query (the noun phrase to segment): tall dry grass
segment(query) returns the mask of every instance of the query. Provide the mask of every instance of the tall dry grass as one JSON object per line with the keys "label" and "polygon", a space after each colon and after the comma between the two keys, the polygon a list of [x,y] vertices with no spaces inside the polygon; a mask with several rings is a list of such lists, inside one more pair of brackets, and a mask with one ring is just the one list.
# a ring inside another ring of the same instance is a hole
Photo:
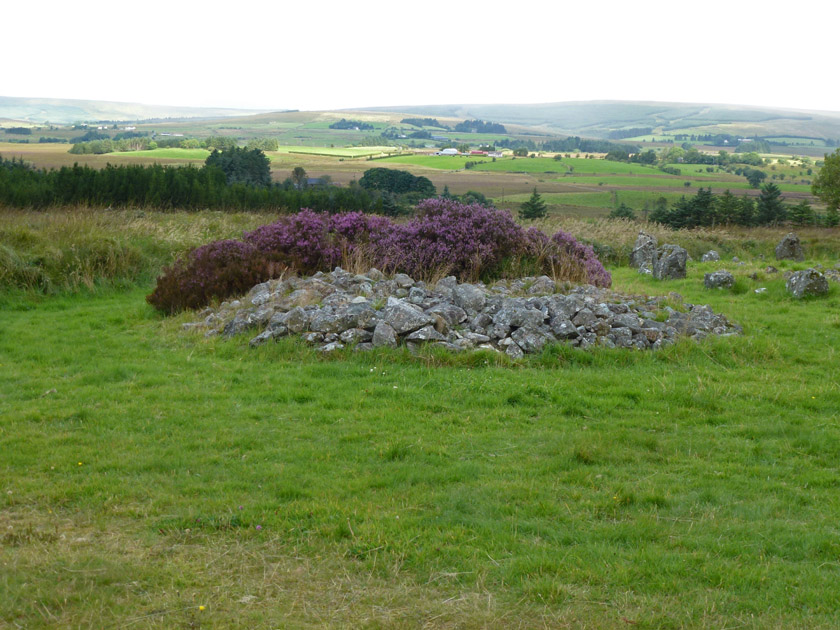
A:
{"label": "tall dry grass", "polygon": [[692,257],[698,258],[711,249],[715,249],[722,255],[745,257],[773,257],[775,246],[784,235],[794,230],[799,236],[810,258],[825,259],[840,259],[840,229],[803,228],[787,226],[752,228],[746,228],[734,226],[717,228],[698,228],[690,230],[675,230],[656,223],[624,219],[607,219],[549,218],[534,223],[538,228],[549,234],[561,229],[570,233],[578,239],[593,246],[604,264],[626,265],[638,234],[642,230],[655,236],[660,243],[673,243],[686,248]]}
{"label": "tall dry grass", "polygon": [[274,220],[274,214],[204,212],[200,213],[165,213],[131,210],[107,211],[84,208],[68,208],[49,212],[5,210],[0,215],[0,288],[16,288],[49,292],[64,290],[93,289],[104,281],[135,281],[156,274],[160,268],[191,248],[216,239],[238,237],[245,231]]}

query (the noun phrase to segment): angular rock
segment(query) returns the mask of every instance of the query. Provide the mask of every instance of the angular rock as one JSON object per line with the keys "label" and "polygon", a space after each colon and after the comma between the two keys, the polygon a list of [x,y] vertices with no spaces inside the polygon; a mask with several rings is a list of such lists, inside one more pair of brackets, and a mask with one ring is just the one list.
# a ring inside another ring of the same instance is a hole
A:
{"label": "angular rock", "polygon": [[775,255],[777,260],[792,260],[801,262],[805,260],[804,253],[799,238],[795,233],[787,233],[777,245],[775,249]]}
{"label": "angular rock", "polygon": [[577,328],[573,322],[567,318],[557,316],[550,321],[550,329],[557,338],[564,339],[571,339],[579,336]]}
{"label": "angular rock", "polygon": [[408,298],[411,303],[421,305],[426,298],[426,291],[419,287],[413,286],[415,287],[410,288]]}
{"label": "angular rock", "polygon": [[806,270],[794,272],[786,282],[786,290],[798,299],[808,296],[817,296],[826,295],[829,290],[828,281],[823,274],[814,269],[806,269]]}
{"label": "angular rock", "polygon": [[579,327],[581,326],[589,328],[591,326],[597,321],[597,318],[593,312],[588,308],[584,308],[579,311],[572,320],[575,325]]}
{"label": "angular rock", "polygon": [[446,337],[438,332],[436,330],[432,325],[427,325],[413,332],[406,336],[406,341],[446,341]]}
{"label": "angular rock", "polygon": [[555,292],[556,288],[555,282],[547,276],[544,275],[537,278],[528,290],[528,294],[534,295],[551,294]]}
{"label": "angular rock", "polygon": [[726,289],[734,287],[735,281],[734,275],[724,269],[710,273],[706,273],[704,276],[704,287],[711,289],[726,288]]}
{"label": "angular rock", "polygon": [[681,279],[686,277],[686,266],[688,255],[687,251],[682,247],[675,245],[665,244],[658,251],[658,257],[653,266],[653,277],[659,280],[670,279]]}
{"label": "angular rock", "polygon": [[373,347],[397,347],[397,338],[396,333],[393,327],[384,321],[380,321],[374,329],[371,343]]}
{"label": "angular rock", "polygon": [[524,328],[520,328],[511,333],[511,338],[520,349],[526,353],[537,353],[541,351],[545,345],[557,341],[554,337],[549,334],[542,331]]}
{"label": "angular rock", "polygon": [[514,359],[521,359],[524,355],[522,348],[514,342],[512,342],[506,347],[505,351],[507,355]]}
{"label": "angular rock", "polygon": [[426,325],[434,323],[434,319],[429,315],[419,310],[404,302],[396,301],[385,308],[383,315],[383,320],[391,326],[396,333],[400,335],[414,331]]}
{"label": "angular rock", "polygon": [[702,255],[701,262],[707,262],[718,261],[720,260],[720,256],[718,252],[713,249]]}
{"label": "angular rock", "polygon": [[451,328],[456,326],[467,319],[467,313],[461,307],[445,302],[431,308],[426,311],[430,316],[439,315],[446,321],[447,325]]}
{"label": "angular rock", "polygon": [[339,335],[339,338],[343,343],[348,344],[358,343],[371,341],[373,334],[372,332],[361,328],[351,328],[346,330]]}
{"label": "angular rock", "polygon": [[463,309],[468,313],[477,313],[484,307],[486,299],[484,292],[479,287],[469,284],[460,284],[454,290],[454,300],[457,306]]}
{"label": "angular rock", "polygon": [[546,315],[541,311],[526,305],[515,303],[504,307],[495,314],[492,319],[494,324],[501,327],[514,328],[522,327],[530,329],[535,329],[539,327],[543,324]]}

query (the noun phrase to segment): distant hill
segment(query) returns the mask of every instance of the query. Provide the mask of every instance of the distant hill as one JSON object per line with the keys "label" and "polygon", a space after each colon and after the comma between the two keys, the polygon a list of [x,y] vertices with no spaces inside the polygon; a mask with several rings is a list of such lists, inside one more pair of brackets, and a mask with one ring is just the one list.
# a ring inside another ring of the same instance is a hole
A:
{"label": "distant hill", "polygon": [[68,124],[79,122],[110,121],[129,121],[158,119],[219,118],[259,113],[265,110],[252,110],[221,108],[200,108],[103,101],[41,98],[5,97],[0,95],[0,118],[41,123]]}
{"label": "distant hill", "polygon": [[449,105],[404,106],[364,108],[369,111],[387,111],[426,116],[489,120],[495,122],[541,128],[557,133],[607,138],[614,131],[635,128],[650,128],[667,133],[679,133],[686,129],[690,133],[728,133],[738,135],[778,136],[783,135],[822,138],[840,138],[840,112],[793,110],[735,105],[616,101],[583,101],[539,104]]}

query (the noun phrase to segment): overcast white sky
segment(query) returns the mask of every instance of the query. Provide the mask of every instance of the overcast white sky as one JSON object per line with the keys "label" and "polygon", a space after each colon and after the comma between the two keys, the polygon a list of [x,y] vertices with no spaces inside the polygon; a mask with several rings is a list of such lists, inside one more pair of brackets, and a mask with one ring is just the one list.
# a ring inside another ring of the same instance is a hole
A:
{"label": "overcast white sky", "polygon": [[325,2],[321,0],[224,2],[87,0],[26,3],[13,0],[2,8],[0,32],[6,61],[0,74],[0,95],[126,101],[153,104],[306,110],[354,107],[454,103],[530,103],[601,99],[729,103],[840,111],[837,40],[840,4],[836,1],[792,3],[773,0],[625,1],[438,1],[412,2],[369,0]]}

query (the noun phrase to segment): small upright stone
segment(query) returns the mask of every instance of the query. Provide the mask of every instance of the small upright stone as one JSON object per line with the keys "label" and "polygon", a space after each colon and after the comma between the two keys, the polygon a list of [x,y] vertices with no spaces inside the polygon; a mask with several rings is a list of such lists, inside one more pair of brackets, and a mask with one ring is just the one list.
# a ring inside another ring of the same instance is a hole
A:
{"label": "small upright stone", "polygon": [[710,289],[727,288],[733,288],[735,281],[734,275],[725,270],[720,270],[712,273],[706,273],[704,276],[704,283],[705,287]]}
{"label": "small upright stone", "polygon": [[657,257],[657,240],[655,236],[640,231],[630,256],[630,266],[637,269],[645,265],[649,268],[652,267]]}
{"label": "small upright stone", "polygon": [[781,239],[775,249],[775,255],[777,260],[792,260],[801,262],[805,260],[804,253],[799,239],[797,235],[793,233],[789,233]]}
{"label": "small upright stone", "polygon": [[718,252],[713,249],[702,255],[701,262],[712,262],[720,260],[720,256]]}

